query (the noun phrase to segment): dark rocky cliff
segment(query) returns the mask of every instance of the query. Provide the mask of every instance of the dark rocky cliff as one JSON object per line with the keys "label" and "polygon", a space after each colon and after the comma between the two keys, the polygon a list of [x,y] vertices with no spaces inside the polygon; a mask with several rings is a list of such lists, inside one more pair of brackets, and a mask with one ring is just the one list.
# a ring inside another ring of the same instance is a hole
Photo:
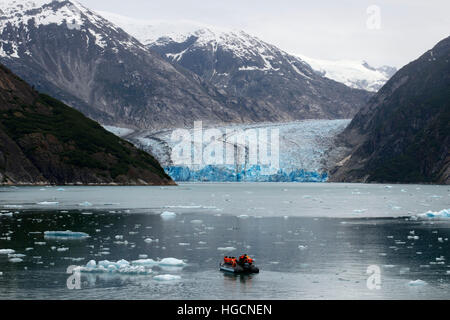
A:
{"label": "dark rocky cliff", "polygon": [[39,93],[5,67],[0,64],[0,184],[113,184],[136,185],[165,185],[174,183],[153,157],[105,130],[96,122],[87,118],[79,112],[65,105],[52,97]]}
{"label": "dark rocky cliff", "polygon": [[438,43],[435,47],[401,69],[386,84],[355,117],[338,139],[337,144],[348,148],[349,152],[341,163],[332,172],[331,181],[343,181],[427,183],[450,184],[450,36]]}

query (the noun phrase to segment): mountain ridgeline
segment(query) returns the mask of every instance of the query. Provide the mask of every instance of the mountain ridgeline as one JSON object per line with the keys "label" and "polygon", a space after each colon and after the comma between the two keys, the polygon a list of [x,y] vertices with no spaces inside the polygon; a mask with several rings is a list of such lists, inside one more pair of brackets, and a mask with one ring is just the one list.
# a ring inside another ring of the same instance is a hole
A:
{"label": "mountain ridgeline", "polygon": [[[308,65],[270,45],[247,38],[243,38],[253,49],[244,48],[248,56],[239,57],[228,47],[219,48],[212,54],[208,45],[208,52],[193,51],[183,57],[181,64],[160,55],[165,48],[149,48],[119,27],[75,1],[63,0],[18,1],[6,0],[0,4],[2,15],[0,22],[0,62],[41,91],[48,93],[103,124],[144,129],[156,129],[192,126],[194,121],[201,120],[209,124],[242,123],[284,121],[317,118],[332,119],[352,117],[372,94],[365,91],[353,89],[315,73]],[[184,63],[185,59],[196,59],[193,63],[204,62],[202,71]]]}
{"label": "mountain ridgeline", "polygon": [[166,185],[175,184],[164,172],[156,160],[150,155],[105,130],[96,122],[87,118],[78,111],[45,94],[40,94],[2,65],[0,65],[0,184],[109,184],[132,185]]}
{"label": "mountain ridgeline", "polygon": [[450,184],[450,36],[440,42],[433,48],[398,71],[356,116],[338,139],[337,144],[351,150],[332,172],[331,181],[364,182],[446,183]]}

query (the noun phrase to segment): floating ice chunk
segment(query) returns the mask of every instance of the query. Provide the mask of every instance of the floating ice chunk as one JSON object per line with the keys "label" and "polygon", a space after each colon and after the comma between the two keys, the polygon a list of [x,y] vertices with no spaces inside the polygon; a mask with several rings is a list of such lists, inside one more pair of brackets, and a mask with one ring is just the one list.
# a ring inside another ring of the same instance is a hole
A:
{"label": "floating ice chunk", "polygon": [[122,240],[123,239],[123,235],[116,235],[115,238],[117,240]]}
{"label": "floating ice chunk", "polygon": [[168,257],[170,258],[163,258],[163,259],[159,261],[159,265],[172,266],[183,266],[187,264],[182,260],[174,258]]}
{"label": "floating ice chunk", "polygon": [[27,255],[21,254],[17,254],[13,253],[15,254],[8,254],[8,258],[23,258]]}
{"label": "floating ice chunk", "polygon": [[170,218],[174,218],[176,217],[176,213],[168,211],[164,211],[160,216],[163,218],[167,219]]}
{"label": "floating ice chunk", "polygon": [[138,258],[139,256],[139,259],[147,259],[148,257],[148,255],[146,254],[139,254]]}
{"label": "floating ice chunk", "polygon": [[123,260],[123,259],[116,262],[106,260],[100,261],[99,260],[98,265],[95,260],[90,260],[84,267],[82,266],[75,268],[76,271],[88,273],[112,273],[127,274],[131,275],[135,274],[136,275],[149,274],[153,271],[151,269],[147,269],[143,266],[132,266],[127,260]]}
{"label": "floating ice chunk", "polygon": [[159,242],[159,239],[155,239],[147,238],[144,240],[146,243]]}
{"label": "floating ice chunk", "polygon": [[13,213],[11,212],[1,213],[0,211],[0,216],[11,217],[13,216]]}
{"label": "floating ice chunk", "polygon": [[11,254],[15,253],[15,250],[11,249],[0,249],[0,254]]}
{"label": "floating ice chunk", "polygon": [[81,232],[73,232],[69,230],[65,231],[45,231],[44,234],[44,238],[49,239],[59,239],[63,240],[80,239],[85,239],[90,237],[87,233]]}
{"label": "floating ice chunk", "polygon": [[133,266],[134,265],[149,266],[153,266],[158,264],[158,262],[152,259],[143,258],[141,259],[132,261]]}
{"label": "floating ice chunk", "polygon": [[79,206],[92,206],[93,204],[87,201],[81,203],[79,203]]}
{"label": "floating ice chunk", "polygon": [[178,245],[183,246],[190,246],[190,243],[184,243],[180,242],[182,243],[178,243]]}
{"label": "floating ice chunk", "polygon": [[355,213],[363,213],[367,211],[369,209],[356,209],[352,211]]}
{"label": "floating ice chunk", "polygon": [[170,257],[168,258],[164,258],[158,261],[156,261],[152,259],[141,259],[132,261],[133,266],[134,265],[149,266],[159,265],[157,266],[168,266],[179,267],[187,265],[185,264],[187,263],[182,260],[178,259]]}
{"label": "floating ice chunk", "polygon": [[160,281],[170,281],[177,280],[181,279],[181,276],[177,275],[166,274],[162,275],[158,275],[153,277],[153,279]]}
{"label": "floating ice chunk", "polygon": [[298,248],[300,250],[306,250],[308,247],[305,245],[299,245]]}
{"label": "floating ice chunk", "polygon": [[411,281],[407,284],[410,286],[422,286],[427,285],[427,282],[423,281],[424,280],[416,279],[418,280]]}
{"label": "floating ice chunk", "polygon": [[60,247],[62,248],[57,248],[57,251],[60,252],[65,252],[69,250],[69,248],[65,247]]}
{"label": "floating ice chunk", "polygon": [[415,217],[420,218],[450,218],[450,209],[443,209],[443,210],[435,212],[431,211],[428,211],[424,213],[420,214],[419,214]]}
{"label": "floating ice chunk", "polygon": [[0,276],[3,276],[3,272],[0,272]]}
{"label": "floating ice chunk", "polygon": [[21,208],[24,206],[20,205],[5,205],[2,207],[7,208]]}
{"label": "floating ice chunk", "polygon": [[11,258],[10,257],[9,262],[14,263],[18,263],[23,262],[23,259],[21,258]]}
{"label": "floating ice chunk", "polygon": [[222,251],[233,251],[237,249],[234,247],[218,247],[217,250]]}
{"label": "floating ice chunk", "polygon": [[36,204],[43,205],[58,205],[59,203],[60,202],[52,201],[42,201],[44,202],[39,202]]}
{"label": "floating ice chunk", "polygon": [[63,188],[58,188],[57,191],[65,191],[65,189]]}

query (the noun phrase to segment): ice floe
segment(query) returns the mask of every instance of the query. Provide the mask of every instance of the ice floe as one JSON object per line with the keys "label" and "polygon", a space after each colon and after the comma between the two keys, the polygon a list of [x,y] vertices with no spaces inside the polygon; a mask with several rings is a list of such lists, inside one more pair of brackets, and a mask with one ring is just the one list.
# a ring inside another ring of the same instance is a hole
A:
{"label": "ice floe", "polygon": [[11,249],[0,249],[0,254],[9,254],[7,255],[15,253],[15,250]]}
{"label": "ice floe", "polygon": [[222,251],[233,251],[237,249],[234,247],[218,247],[217,250]]}
{"label": "ice floe", "polygon": [[427,284],[428,283],[422,280],[418,279],[417,280],[411,281],[407,284],[410,286],[423,286]]}
{"label": "ice floe", "polygon": [[181,267],[187,265],[185,264],[187,263],[182,260],[175,258],[170,257],[168,258],[164,258],[160,260],[156,261],[152,259],[143,259],[135,260],[131,262],[133,265],[148,266],[166,266]]}
{"label": "ice floe", "polygon": [[177,275],[166,274],[162,275],[158,275],[153,277],[153,279],[160,281],[170,281],[177,280],[181,279],[181,276]]}
{"label": "ice floe", "polygon": [[74,271],[82,272],[87,273],[109,273],[132,274],[148,274],[152,273],[152,269],[148,269],[143,266],[134,266],[130,264],[131,263],[123,259],[116,262],[112,261],[104,260],[97,263],[95,260],[91,260],[84,266],[75,267]]}
{"label": "ice floe", "polygon": [[49,239],[59,239],[64,240],[79,239],[83,239],[91,237],[86,233],[82,232],[75,232],[68,230],[66,231],[45,231],[44,234],[44,238]]}
{"label": "ice floe", "polygon": [[450,218],[450,209],[442,209],[444,210],[436,211],[428,211],[424,213],[420,214],[419,214],[415,217],[420,218]]}
{"label": "ice floe", "polygon": [[39,202],[36,204],[43,205],[58,205],[59,203],[60,202],[52,201],[41,201],[43,202]]}
{"label": "ice floe", "polygon": [[174,218],[176,217],[176,213],[168,211],[164,211],[160,216],[163,218],[167,219],[168,218]]}

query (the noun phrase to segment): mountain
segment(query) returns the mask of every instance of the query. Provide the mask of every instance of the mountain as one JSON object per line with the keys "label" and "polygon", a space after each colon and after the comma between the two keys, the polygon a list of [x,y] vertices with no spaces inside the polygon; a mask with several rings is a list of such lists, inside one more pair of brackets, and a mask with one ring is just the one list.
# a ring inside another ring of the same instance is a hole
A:
{"label": "mountain", "polygon": [[[193,72],[204,81],[217,87],[224,95],[244,99],[247,104],[256,105],[256,109],[276,110],[280,121],[314,118],[330,119],[343,118],[351,118],[367,101],[371,94],[365,91],[353,89],[320,75],[301,59],[242,31],[230,31],[186,21],[169,22],[165,21],[142,21],[104,12],[99,13],[134,36],[149,48],[171,62]],[[271,117],[272,122],[277,120]]]}
{"label": "mountain", "polygon": [[59,101],[47,95],[40,94],[2,65],[0,65],[0,184],[92,184],[161,185],[174,184],[153,157],[143,151],[137,149],[131,144],[106,131],[97,123]]}
{"label": "mountain", "polygon": [[[254,114],[247,110],[242,110],[242,105],[225,97],[215,88],[202,82],[197,76],[181,68],[176,68],[158,55],[147,50],[140,42],[114,25],[75,1],[55,0],[8,0],[0,2],[1,17],[0,22],[0,61],[25,80],[42,92],[46,92],[81,111],[86,115],[105,124],[120,125],[139,128],[156,128],[192,125],[194,120],[203,120],[215,123],[251,121]],[[261,108],[261,115],[266,114],[265,118],[276,117],[276,110],[265,110]]]}
{"label": "mountain", "polygon": [[417,59],[399,70],[356,116],[338,139],[338,144],[351,150],[332,173],[331,181],[405,182],[412,183],[422,182],[450,184],[450,36]]}
{"label": "mountain", "polygon": [[305,61],[316,71],[326,77],[345,84],[350,87],[375,92],[379,90],[395,73],[398,70],[394,67],[388,66],[374,67],[370,66],[366,61],[348,60],[340,60],[334,61],[310,58],[299,54],[300,58]]}

